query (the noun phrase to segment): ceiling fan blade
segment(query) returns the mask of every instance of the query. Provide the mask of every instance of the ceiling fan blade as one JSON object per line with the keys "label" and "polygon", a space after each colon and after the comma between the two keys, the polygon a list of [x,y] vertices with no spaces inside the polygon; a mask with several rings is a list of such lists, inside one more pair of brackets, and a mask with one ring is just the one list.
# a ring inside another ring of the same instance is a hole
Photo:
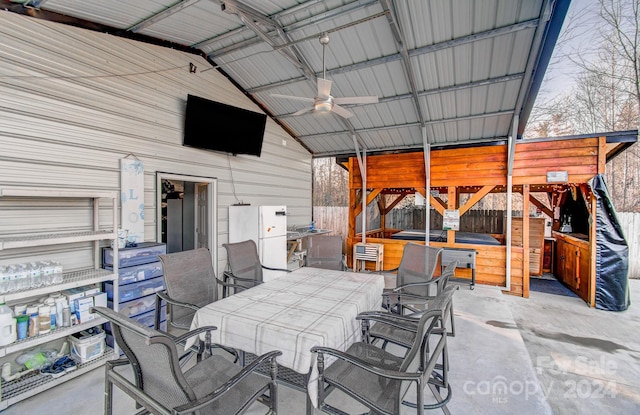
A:
{"label": "ceiling fan blade", "polygon": [[332,83],[332,81],[326,79],[320,78],[318,78],[317,81],[318,92],[317,97],[323,99],[327,99],[330,95]]}
{"label": "ceiling fan blade", "polygon": [[278,98],[293,100],[308,102],[315,102],[314,98],[300,97],[296,96],[292,96],[276,94],[270,94],[271,97]]}
{"label": "ceiling fan blade", "polygon": [[353,116],[354,114],[346,109],[338,105],[334,104],[332,109],[331,111],[344,118],[349,118]]}
{"label": "ceiling fan blade", "polygon": [[339,104],[374,104],[379,102],[377,96],[360,96],[356,97],[346,97],[334,98],[334,103]]}
{"label": "ceiling fan blade", "polygon": [[314,107],[310,107],[303,109],[291,114],[292,116],[296,116],[301,115],[305,113],[310,112],[314,110]]}

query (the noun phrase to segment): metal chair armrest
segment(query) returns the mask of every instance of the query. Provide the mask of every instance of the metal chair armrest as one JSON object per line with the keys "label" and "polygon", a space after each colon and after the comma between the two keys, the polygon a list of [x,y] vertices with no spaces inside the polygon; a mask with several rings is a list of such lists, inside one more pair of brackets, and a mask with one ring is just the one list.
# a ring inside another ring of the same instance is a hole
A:
{"label": "metal chair armrest", "polygon": [[384,378],[399,380],[414,381],[419,379],[423,375],[420,373],[402,372],[393,370],[382,369],[372,365],[356,356],[331,348],[319,346],[316,346],[311,349],[311,352],[319,354],[318,359],[321,360],[321,355],[326,354],[346,362],[347,363],[358,367],[368,372]]}
{"label": "metal chair armrest", "polygon": [[437,284],[443,279],[443,275],[437,277],[435,277],[427,281],[423,281],[404,284],[393,289],[392,292],[397,293],[403,290],[403,289],[420,286],[427,286],[433,284]]}
{"label": "metal chair armrest", "polygon": [[223,273],[225,281],[222,281],[228,284],[229,283],[225,280],[232,279],[238,281],[245,282],[251,284],[258,285],[261,283],[260,282],[253,279],[244,278],[235,276],[234,274],[229,271],[224,271],[224,273]]}
{"label": "metal chair armrest", "polygon": [[202,326],[204,327],[199,327],[181,335],[177,337],[169,334],[168,336],[172,338],[176,343],[183,344],[188,339],[192,337],[203,333],[212,331],[217,330],[217,326]]}
{"label": "metal chair armrest", "polygon": [[415,332],[415,324],[420,316],[416,317],[412,317],[404,315],[392,314],[385,312],[363,312],[356,316],[357,320],[365,321],[369,321],[380,322],[384,324],[388,324],[400,328],[406,328],[411,330]]}
{"label": "metal chair armrest", "polygon": [[271,351],[260,356],[250,364],[246,366],[238,373],[212,392],[202,397],[192,404],[182,405],[174,408],[176,414],[182,414],[191,413],[199,410],[219,399],[226,393],[232,390],[232,388],[253,372],[263,363],[268,360],[271,360],[272,370],[272,377],[274,381],[277,373],[277,367],[276,358],[283,353],[280,351]]}
{"label": "metal chair armrest", "polygon": [[184,302],[179,301],[171,298],[167,293],[166,291],[158,291],[160,292],[156,292],[156,295],[169,304],[176,306],[184,307],[187,308],[191,309],[195,311],[199,310],[200,307],[196,306],[196,305]]}
{"label": "metal chair armrest", "polygon": [[288,272],[286,273],[291,272],[290,270],[286,269],[276,268],[270,267],[263,265],[260,266],[264,269],[275,271]]}

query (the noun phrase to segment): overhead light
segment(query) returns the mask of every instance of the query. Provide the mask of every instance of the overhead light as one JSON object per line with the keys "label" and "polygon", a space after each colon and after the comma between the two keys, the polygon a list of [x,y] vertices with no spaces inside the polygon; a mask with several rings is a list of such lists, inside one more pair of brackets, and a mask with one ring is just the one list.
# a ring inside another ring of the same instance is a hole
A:
{"label": "overhead light", "polygon": [[331,97],[328,97],[328,98],[320,100],[321,99],[316,99],[314,106],[315,111],[320,112],[329,112],[332,110],[333,106],[333,101]]}

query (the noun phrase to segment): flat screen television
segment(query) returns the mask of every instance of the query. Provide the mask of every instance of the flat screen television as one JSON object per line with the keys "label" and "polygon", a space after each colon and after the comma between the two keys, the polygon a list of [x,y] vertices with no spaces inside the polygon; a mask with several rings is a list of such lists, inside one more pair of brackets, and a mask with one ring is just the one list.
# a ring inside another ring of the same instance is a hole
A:
{"label": "flat screen television", "polygon": [[260,157],[266,123],[266,115],[243,109],[192,95],[188,95],[186,110],[183,144],[185,146],[234,154],[247,154]]}

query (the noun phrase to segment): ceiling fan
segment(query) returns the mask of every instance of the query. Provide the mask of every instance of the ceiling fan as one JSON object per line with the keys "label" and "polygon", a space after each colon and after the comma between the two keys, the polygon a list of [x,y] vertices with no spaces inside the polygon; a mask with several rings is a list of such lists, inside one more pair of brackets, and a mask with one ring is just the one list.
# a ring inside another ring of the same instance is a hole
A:
{"label": "ceiling fan", "polygon": [[294,116],[303,114],[312,111],[321,113],[332,112],[344,118],[352,117],[355,114],[340,106],[340,104],[370,104],[378,102],[378,96],[342,97],[335,98],[330,95],[332,81],[326,79],[325,52],[326,46],[329,42],[329,38],[328,33],[325,33],[318,39],[323,46],[323,77],[317,79],[317,95],[313,98],[301,97],[276,94],[271,94],[272,97],[309,102],[313,103],[313,106],[302,109],[292,114]]}

